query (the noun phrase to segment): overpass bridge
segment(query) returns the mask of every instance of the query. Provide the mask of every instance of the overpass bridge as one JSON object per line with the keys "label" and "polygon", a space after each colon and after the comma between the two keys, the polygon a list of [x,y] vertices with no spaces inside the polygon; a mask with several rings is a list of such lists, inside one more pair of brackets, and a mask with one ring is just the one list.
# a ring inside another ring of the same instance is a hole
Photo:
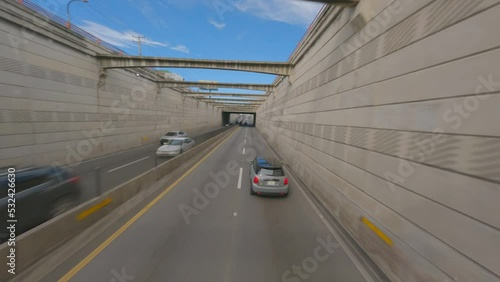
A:
{"label": "overpass bridge", "polygon": [[288,62],[266,62],[246,61],[224,60],[189,59],[181,58],[167,58],[157,57],[135,56],[112,55],[104,54],[98,54],[96,57],[99,62],[99,64],[103,69],[120,68],[158,67],[183,68],[201,68],[208,69],[231,70],[245,71],[270,74],[282,75],[286,76],[290,75],[293,68],[292,64]]}
{"label": "overpass bridge", "polygon": [[[80,176],[80,192],[93,196],[77,203],[57,205],[51,213],[73,208],[15,238],[16,276],[8,273],[12,245],[0,244],[0,256],[4,258],[0,272],[0,281],[243,281],[500,281],[500,222],[497,215],[500,211],[500,132],[496,121],[500,120],[500,36],[500,1],[382,0],[339,1],[322,9],[286,63],[242,64],[231,62],[119,56],[120,51],[72,26],[70,31],[64,25],[65,19],[47,16],[33,1],[0,1],[0,167],[61,166]],[[273,73],[277,76],[272,84],[179,82],[164,80],[146,66],[163,66],[215,68]],[[282,165],[289,182],[290,194],[285,199],[250,195],[250,161],[260,154]],[[158,158],[159,138],[173,130],[183,130],[196,140],[196,146],[171,159]],[[267,93],[257,101],[228,102],[233,99],[254,98],[244,93],[196,93],[191,87],[250,89]],[[34,214],[22,206],[22,192],[19,185],[16,211],[20,222],[30,220]],[[224,126],[229,120],[253,114],[254,127]],[[10,236],[1,225],[0,239]],[[4,208],[8,200],[3,194],[0,203]],[[206,96],[221,96],[225,99],[210,99]]]}
{"label": "overpass bridge", "polygon": [[160,81],[157,83],[160,88],[177,88],[184,87],[207,88],[216,88],[245,89],[249,90],[266,91],[273,91],[274,87],[272,84],[266,84],[244,83],[228,83],[220,82],[216,83],[210,82],[183,81]]}
{"label": "overpass bridge", "polygon": [[199,100],[207,103],[212,103],[215,105],[222,105],[227,106],[229,105],[235,107],[250,106],[261,105],[264,103],[260,101],[247,101],[243,102],[237,101],[217,100],[211,99],[202,99],[204,100]]}
{"label": "overpass bridge", "polygon": [[250,98],[232,97],[223,97],[225,96],[219,97],[211,97],[210,95],[210,98],[206,97],[208,98],[193,97],[199,100],[217,101],[219,100],[235,102],[263,102],[266,100],[265,97],[261,98]]}
{"label": "overpass bridge", "polygon": [[247,98],[255,98],[262,99],[268,97],[268,94],[251,94],[233,93],[229,93],[209,92],[183,92],[184,96],[191,97],[205,97],[209,96],[220,97]]}

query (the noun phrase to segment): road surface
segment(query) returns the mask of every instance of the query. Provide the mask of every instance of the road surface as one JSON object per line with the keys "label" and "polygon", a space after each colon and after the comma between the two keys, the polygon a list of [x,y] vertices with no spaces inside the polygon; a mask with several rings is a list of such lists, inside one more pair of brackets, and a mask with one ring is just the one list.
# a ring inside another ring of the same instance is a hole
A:
{"label": "road surface", "polygon": [[[160,164],[170,159],[168,158],[160,158],[155,155],[156,149],[161,146],[158,137],[158,142],[124,151],[96,158],[83,162],[72,168],[74,173],[81,177],[80,184],[81,195],[78,204],[87,201],[137,176],[154,167],[155,163]],[[205,141],[215,133],[228,128],[225,127],[218,127],[196,132],[190,132],[190,136],[199,144]]]}
{"label": "road surface", "polygon": [[257,155],[271,157],[272,153],[268,148],[255,142],[258,133],[255,128],[241,127],[209,155],[197,164],[191,172],[182,176],[180,182],[171,186],[167,193],[157,198],[157,202],[129,221],[117,223],[109,234],[113,234],[110,239],[100,237],[57,268],[41,281],[73,281],[77,282],[100,281],[172,281],[176,282],[191,281],[234,281],[239,282],[266,281],[328,281],[349,282],[366,281],[354,263],[336,241],[320,217],[294,182],[290,182],[290,194],[287,198],[251,196],[249,192],[249,159]]}

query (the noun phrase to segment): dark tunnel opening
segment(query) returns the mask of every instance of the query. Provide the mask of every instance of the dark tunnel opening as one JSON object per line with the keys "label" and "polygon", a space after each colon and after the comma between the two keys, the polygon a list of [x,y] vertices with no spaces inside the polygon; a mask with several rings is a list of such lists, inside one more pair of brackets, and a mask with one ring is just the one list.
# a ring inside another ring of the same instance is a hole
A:
{"label": "dark tunnel opening", "polygon": [[255,127],[256,121],[256,113],[254,112],[248,112],[228,111],[223,111],[222,114],[222,125],[237,125],[244,126]]}

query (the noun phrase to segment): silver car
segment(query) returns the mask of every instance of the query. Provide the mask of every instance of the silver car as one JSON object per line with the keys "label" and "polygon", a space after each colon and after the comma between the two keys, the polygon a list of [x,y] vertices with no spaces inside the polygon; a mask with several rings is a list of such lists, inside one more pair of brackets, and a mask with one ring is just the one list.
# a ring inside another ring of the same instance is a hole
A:
{"label": "silver car", "polygon": [[273,164],[269,162],[269,161],[262,157],[257,157],[252,161],[250,161],[250,195],[276,195],[287,196],[289,192],[288,178],[287,178],[281,165]]}
{"label": "silver car", "polygon": [[158,148],[156,152],[156,155],[160,157],[171,157],[179,155],[179,154],[192,148],[195,146],[195,141],[190,138],[186,137],[172,137],[167,140],[166,140],[165,144]]}
{"label": "silver car", "polygon": [[168,141],[168,139],[169,139],[173,137],[187,137],[188,134],[186,132],[180,131],[170,131],[165,134],[165,135],[160,138],[160,144],[162,144],[162,145]]}

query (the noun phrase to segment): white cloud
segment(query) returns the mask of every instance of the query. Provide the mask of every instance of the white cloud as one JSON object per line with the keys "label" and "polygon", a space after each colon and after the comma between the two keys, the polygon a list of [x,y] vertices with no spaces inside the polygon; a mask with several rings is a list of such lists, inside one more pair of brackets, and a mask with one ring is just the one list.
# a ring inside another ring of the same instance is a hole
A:
{"label": "white cloud", "polygon": [[313,2],[289,0],[239,0],[234,2],[232,6],[240,12],[249,13],[263,19],[284,22],[290,24],[308,26],[317,15],[323,4]]}
{"label": "white cloud", "polygon": [[168,44],[155,41],[150,40],[146,38],[142,39],[144,43],[144,44],[149,45],[159,46],[166,47],[168,46]]}
{"label": "white cloud", "polygon": [[181,52],[185,53],[189,53],[190,51],[186,46],[182,45],[176,45],[178,46],[170,47],[170,49]]}
{"label": "white cloud", "polygon": [[177,7],[187,9],[199,4],[205,5],[217,13],[217,19],[219,23],[224,22],[224,18],[227,13],[232,13],[237,11],[250,14],[263,19],[282,22],[294,25],[307,26],[311,23],[321,8],[323,4],[315,2],[298,0],[167,0],[169,4],[174,5]]}
{"label": "white cloud", "polygon": [[218,22],[214,20],[211,20],[210,18],[209,23],[211,24],[216,28],[220,30],[224,28],[226,25],[226,24],[222,22]]}
{"label": "white cloud", "polygon": [[146,20],[152,25],[156,28],[160,30],[168,27],[166,23],[162,14],[158,11],[158,7],[155,2],[147,0],[129,0],[128,2],[134,7],[139,10]]}
{"label": "white cloud", "polygon": [[[134,41],[138,39],[133,37],[136,36],[140,33],[131,30],[123,31],[118,31],[103,25],[90,21],[82,21],[85,23],[81,27],[90,33],[104,41],[118,47],[132,47],[138,45]],[[146,38],[142,39],[143,43],[147,45],[167,47],[169,45],[166,43],[159,42]]]}

